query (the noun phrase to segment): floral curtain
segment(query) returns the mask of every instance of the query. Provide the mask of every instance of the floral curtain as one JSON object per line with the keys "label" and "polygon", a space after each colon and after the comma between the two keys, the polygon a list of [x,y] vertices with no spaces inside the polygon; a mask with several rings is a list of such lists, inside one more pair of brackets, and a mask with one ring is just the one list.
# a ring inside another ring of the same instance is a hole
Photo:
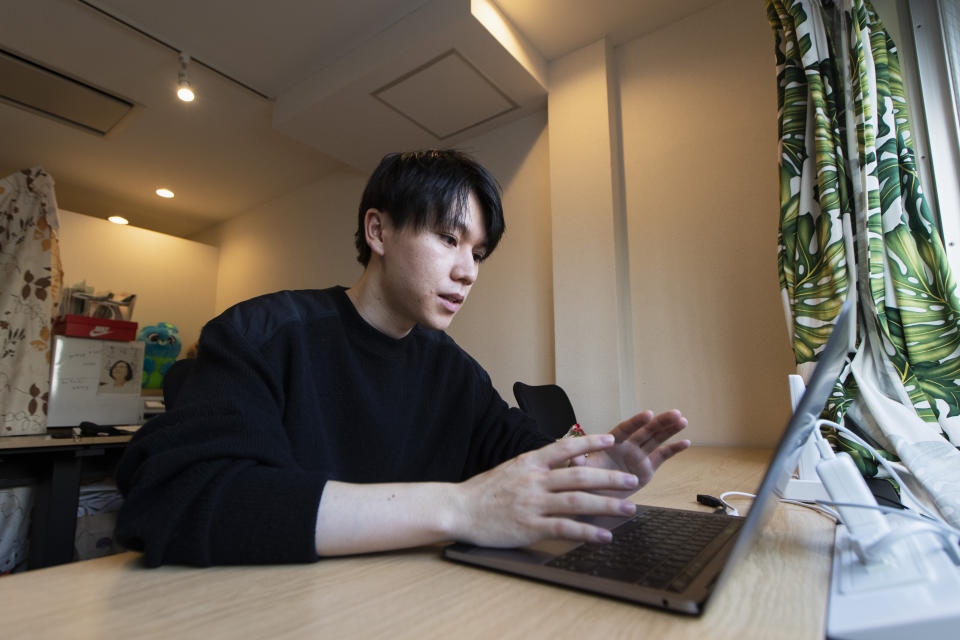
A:
{"label": "floral curtain", "polygon": [[[831,331],[843,300],[850,295],[858,300],[859,332],[855,339],[856,354],[838,384],[827,411],[835,421],[845,417],[876,442],[892,460],[899,458],[921,483],[945,518],[960,526],[960,319],[960,299],[937,228],[922,192],[914,156],[909,115],[896,47],[868,0],[767,0],[768,17],[775,33],[778,83],[781,213],[778,257],[781,288],[798,368],[802,374],[817,357]],[[878,473],[876,463],[867,452],[839,438],[835,444],[849,450],[866,476]]]}
{"label": "floral curtain", "polygon": [[50,368],[50,341],[52,321],[63,279],[57,239],[58,218],[52,178],[39,167],[14,173],[0,181],[0,436],[46,432],[46,407],[49,394]]}

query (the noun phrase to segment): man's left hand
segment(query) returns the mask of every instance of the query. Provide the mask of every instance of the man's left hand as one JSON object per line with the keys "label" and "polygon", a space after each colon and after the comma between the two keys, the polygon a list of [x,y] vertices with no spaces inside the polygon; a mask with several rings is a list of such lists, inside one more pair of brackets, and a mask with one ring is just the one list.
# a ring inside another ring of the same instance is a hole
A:
{"label": "man's left hand", "polygon": [[[668,459],[690,447],[690,440],[681,440],[667,444],[663,444],[686,427],[687,421],[679,411],[673,410],[655,416],[652,412],[646,411],[625,420],[616,426],[610,433],[614,435],[616,444],[604,450],[591,453],[588,457],[580,456],[571,460],[574,467],[582,465],[624,471],[636,475],[639,481],[638,489],[649,483],[657,469]],[[625,498],[637,490],[619,492],[611,491],[601,493],[607,495]]]}

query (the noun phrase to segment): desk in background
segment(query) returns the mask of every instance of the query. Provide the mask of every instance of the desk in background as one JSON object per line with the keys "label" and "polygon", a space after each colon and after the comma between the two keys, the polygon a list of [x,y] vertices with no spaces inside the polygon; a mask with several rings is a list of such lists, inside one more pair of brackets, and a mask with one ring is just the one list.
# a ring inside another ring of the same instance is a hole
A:
{"label": "desk in background", "polygon": [[[0,579],[4,637],[44,638],[191,638],[235,640],[270,638],[618,638],[790,638],[823,638],[834,524],[813,511],[790,505],[780,505],[756,546],[716,594],[702,617],[692,618],[444,561],[440,546],[346,558],[325,559],[316,564],[198,569],[181,567],[141,568],[138,554],[126,553]],[[755,490],[771,453],[766,450],[695,448],[667,462],[650,485],[638,494],[638,501],[650,504],[696,508],[695,493],[717,494],[725,490]]]}
{"label": "desk in background", "polygon": [[30,546],[28,568],[33,569],[66,563],[73,561],[79,489],[85,461],[95,458],[105,460],[118,457],[132,435],[67,438],[54,438],[47,434],[43,435],[9,436],[0,438],[0,487],[35,485],[33,507],[31,511]]}

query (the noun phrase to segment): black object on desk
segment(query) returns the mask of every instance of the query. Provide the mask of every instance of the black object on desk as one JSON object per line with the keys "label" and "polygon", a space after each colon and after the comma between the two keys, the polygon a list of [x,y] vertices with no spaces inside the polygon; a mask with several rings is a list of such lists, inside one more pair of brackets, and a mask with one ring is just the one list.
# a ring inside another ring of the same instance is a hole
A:
{"label": "black object on desk", "polygon": [[87,421],[83,421],[77,427],[69,428],[52,428],[48,429],[48,435],[55,439],[62,439],[73,438],[83,436],[87,437],[98,436],[120,436],[129,435],[129,432],[117,428],[112,426],[102,426],[92,422]]}

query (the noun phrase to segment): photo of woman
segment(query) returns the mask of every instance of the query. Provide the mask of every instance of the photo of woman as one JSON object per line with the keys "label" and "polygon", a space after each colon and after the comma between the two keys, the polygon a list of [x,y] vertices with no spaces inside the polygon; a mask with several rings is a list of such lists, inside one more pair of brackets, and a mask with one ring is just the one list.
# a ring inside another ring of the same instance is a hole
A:
{"label": "photo of woman", "polygon": [[111,367],[109,371],[109,375],[112,380],[115,387],[120,387],[122,386],[132,379],[132,369],[129,363],[123,360],[117,360]]}
{"label": "photo of woman", "polygon": [[101,371],[98,389],[99,393],[120,394],[132,394],[139,393],[142,364],[137,357],[138,353],[127,344],[121,343],[116,345],[104,345],[101,363]]}

